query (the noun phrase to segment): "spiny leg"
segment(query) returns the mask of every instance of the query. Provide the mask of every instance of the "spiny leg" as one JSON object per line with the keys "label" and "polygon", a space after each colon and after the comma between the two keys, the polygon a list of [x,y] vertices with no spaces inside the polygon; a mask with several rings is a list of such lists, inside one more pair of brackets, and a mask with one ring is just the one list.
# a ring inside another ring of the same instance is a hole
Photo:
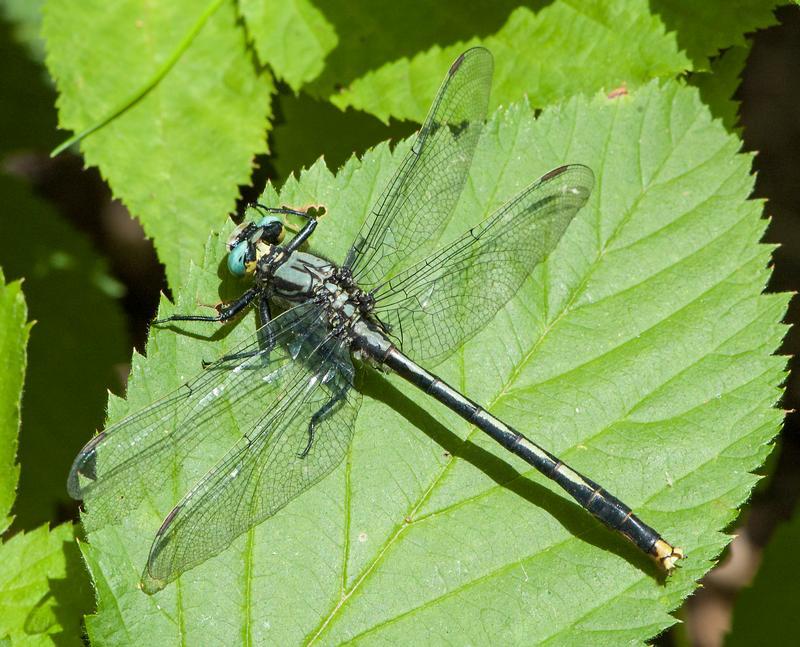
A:
{"label": "spiny leg", "polygon": [[258,334],[260,347],[264,350],[268,351],[274,348],[275,341],[273,327],[269,325],[272,320],[272,314],[268,298],[265,294],[258,302],[259,324]]}
{"label": "spiny leg", "polygon": [[292,215],[302,217],[309,219],[316,216],[309,215],[308,210],[298,210],[283,206],[281,207],[270,207],[258,202],[253,202],[247,206],[257,209],[263,213],[267,213],[287,215]]}
{"label": "spiny leg", "polygon": [[330,399],[326,402],[312,415],[308,425],[307,434],[308,432],[308,438],[306,446],[302,452],[298,454],[298,458],[305,459],[309,453],[314,441],[315,431],[316,426],[325,420],[325,418],[334,412],[335,408],[346,399],[350,386],[349,384],[345,383],[335,390]]}
{"label": "spiny leg", "polygon": [[[260,325],[257,333],[259,341],[259,348],[256,350],[229,354],[219,358],[222,362],[239,359],[246,359],[260,355],[265,362],[269,364],[269,354],[274,348],[275,344],[274,329],[269,325],[272,320],[271,311],[268,299],[266,295],[262,295],[258,303],[258,308],[260,321]],[[204,361],[204,369],[209,365]],[[259,368],[256,366],[249,366],[249,368]]]}
{"label": "spiny leg", "polygon": [[284,246],[284,250],[288,256],[298,249],[313,233],[317,225],[316,217],[308,216],[308,221],[292,239]]}
{"label": "spiny leg", "polygon": [[229,303],[218,306],[218,314],[214,316],[194,315],[183,315],[179,314],[160,319],[153,321],[153,325],[162,324],[175,321],[186,321],[227,322],[248,306],[259,294],[260,289],[256,286],[250,288],[234,301]]}

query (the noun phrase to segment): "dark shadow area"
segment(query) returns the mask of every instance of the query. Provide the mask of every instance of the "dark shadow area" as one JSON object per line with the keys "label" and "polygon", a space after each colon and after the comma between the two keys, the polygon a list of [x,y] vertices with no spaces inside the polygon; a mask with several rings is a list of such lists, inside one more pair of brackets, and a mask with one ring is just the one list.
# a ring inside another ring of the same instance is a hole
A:
{"label": "dark shadow area", "polygon": [[[797,292],[800,288],[800,120],[797,115],[800,102],[800,6],[789,6],[776,11],[781,25],[757,33],[738,96],[742,101],[741,115],[745,150],[756,152],[754,169],[758,174],[753,197],[766,199],[765,214],[771,220],[764,242],[779,245],[773,253],[774,266],[767,292]],[[773,456],[774,468],[767,482],[760,485],[750,505],[747,523],[748,530],[759,544],[766,544],[776,524],[790,515],[800,499],[800,403],[800,381],[796,372],[800,350],[800,300],[793,298],[784,322],[792,325],[778,352],[789,357],[788,376],[782,407],[789,411],[779,441],[779,455]]]}
{"label": "dark shadow area", "polygon": [[82,235],[62,219],[48,203],[36,197],[25,183],[16,178],[0,174],[0,195],[4,204],[14,204],[18,219],[0,235],[0,262],[7,280],[24,279],[23,289],[30,320],[34,321],[27,350],[28,363],[23,394],[18,459],[22,465],[15,514],[14,530],[32,529],[48,521],[60,521],[73,515],[64,487],[67,471],[74,455],[94,430],[103,426],[108,387],[119,393],[123,389],[115,368],[128,360],[126,321],[117,301],[118,287],[109,289],[106,265]]}
{"label": "dark shadow area", "polygon": [[[210,342],[220,341],[229,335],[234,328],[242,322],[242,318],[246,316],[246,312],[227,322],[221,324],[216,322],[204,322],[180,321],[158,324],[159,329],[164,330],[168,330],[174,333],[196,340]],[[190,326],[199,327],[207,327],[205,332],[199,332],[191,329]],[[206,360],[198,357],[198,374],[203,367],[201,362]],[[176,313],[174,314],[196,314],[194,313]],[[210,360],[215,358],[207,358]]]}
{"label": "dark shadow area", "polygon": [[[400,3],[389,0],[376,0],[366,4],[350,2],[346,0],[335,0],[317,5],[338,36],[338,45],[328,54],[322,75],[305,88],[314,96],[325,96],[386,63],[405,57],[410,57],[434,47],[445,47],[460,42],[491,35],[503,26],[514,9],[523,5],[536,12],[551,4],[551,0],[528,0],[522,3],[505,0],[466,3],[449,0],[432,3],[426,0],[412,0]],[[368,49],[369,57],[363,56]]]}
{"label": "dark shadow area", "polygon": [[63,631],[51,637],[55,645],[67,647],[75,644],[75,635],[81,635],[85,643],[90,644],[84,628],[82,631],[83,617],[94,609],[94,591],[88,579],[85,565],[78,544],[74,542],[64,543],[63,549],[66,555],[66,572],[65,577],[50,581],[50,589],[55,605],[53,611],[61,626],[66,628],[73,627],[78,623],[77,631]]}
{"label": "dark shadow area", "polygon": [[385,140],[397,141],[410,135],[419,128],[419,124],[391,119],[387,125],[372,115],[349,108],[343,112],[327,101],[315,98],[303,92],[295,94],[284,84],[279,84],[279,92],[274,103],[275,119],[270,135],[271,163],[274,173],[271,177],[280,184],[292,174],[313,165],[319,157],[323,157],[328,168],[334,173],[353,155],[360,156],[368,149]]}
{"label": "dark shadow area", "polygon": [[58,140],[56,128],[56,114],[53,108],[56,98],[55,90],[47,81],[46,73],[39,64],[32,60],[28,50],[14,40],[12,27],[0,17],[0,59],[2,63],[0,70],[0,81],[2,81],[3,99],[0,103],[0,127],[2,134],[0,141],[0,153],[5,153],[33,147],[44,149],[54,146]]}
{"label": "dark shadow area", "polygon": [[715,57],[721,48],[727,47],[733,42],[739,39],[742,31],[754,30],[775,24],[773,13],[773,5],[761,2],[734,2],[725,15],[720,15],[720,5],[716,3],[667,0],[649,0],[650,11],[661,19],[668,33],[674,33],[678,48],[687,54],[691,61],[693,69],[702,70],[707,65],[709,57]]}

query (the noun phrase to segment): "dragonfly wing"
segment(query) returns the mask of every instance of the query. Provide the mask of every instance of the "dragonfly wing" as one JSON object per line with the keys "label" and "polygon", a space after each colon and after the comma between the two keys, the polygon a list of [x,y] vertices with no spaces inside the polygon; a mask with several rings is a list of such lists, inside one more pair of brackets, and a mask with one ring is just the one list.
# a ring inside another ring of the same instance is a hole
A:
{"label": "dragonfly wing", "polygon": [[396,272],[400,266],[406,267],[419,258],[413,254],[436,237],[444,229],[464,186],[487,111],[493,67],[492,55],[485,48],[475,47],[465,52],[454,62],[441,86],[412,148],[365,222],[343,265],[351,269],[355,278],[361,287],[368,290]]}
{"label": "dragonfly wing", "polygon": [[[163,480],[169,466],[180,462],[207,437],[219,429],[220,416],[233,416],[244,425],[262,412],[253,410],[253,401],[263,401],[280,383],[281,376],[293,362],[311,325],[320,318],[317,306],[302,305],[285,312],[268,323],[272,335],[255,334],[231,353],[205,369],[196,377],[168,396],[110,426],[87,443],[74,460],[68,479],[68,491],[73,498],[84,499],[92,513],[86,520],[93,528],[117,521],[140,502],[146,491],[144,485]],[[266,338],[274,340],[268,349],[258,340]]]}
{"label": "dragonfly wing", "polygon": [[[282,376],[280,390],[269,411],[183,499],[166,518],[154,541],[142,580],[143,589],[150,594],[159,590],[182,573],[225,549],[235,538],[272,515],[294,498],[328,474],[343,458],[349,446],[361,397],[352,387],[354,371],[347,346],[336,338],[329,336],[320,341],[304,361],[295,362],[293,369]],[[309,448],[309,422],[316,420],[312,442]]]}
{"label": "dragonfly wing", "polygon": [[553,170],[531,185],[489,217],[434,254],[396,276],[375,290],[376,305],[374,312],[389,328],[404,352],[418,361],[436,365],[487,324],[507,301],[512,298],[529,274],[555,247],[574,216],[589,198],[594,182],[593,171],[582,165],[568,165]]}

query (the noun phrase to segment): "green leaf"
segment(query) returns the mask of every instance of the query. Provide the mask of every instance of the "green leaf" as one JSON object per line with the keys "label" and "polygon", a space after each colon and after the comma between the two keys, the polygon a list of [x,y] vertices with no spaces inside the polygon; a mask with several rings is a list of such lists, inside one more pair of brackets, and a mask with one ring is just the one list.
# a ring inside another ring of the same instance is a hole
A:
{"label": "green leaf", "polygon": [[297,90],[305,83],[317,77],[323,68],[325,56],[339,43],[336,32],[320,10],[309,0],[292,0],[281,2],[264,2],[260,0],[239,0],[240,10],[246,22],[260,60],[271,66],[277,76],[286,81],[291,88]]}
{"label": "green leaf", "polygon": [[0,4],[0,11],[8,22],[13,25],[13,34],[16,41],[26,47],[30,56],[37,62],[43,62],[45,54],[44,43],[40,35],[41,25],[41,16],[44,0],[3,0]]}
{"label": "green leaf", "polygon": [[371,115],[350,109],[340,111],[328,102],[315,99],[304,93],[294,95],[288,92],[281,92],[277,95],[276,112],[283,117],[272,131],[270,140],[272,152],[270,162],[281,179],[286,179],[293,173],[309,167],[322,156],[330,169],[338,169],[352,154],[361,155],[370,147],[385,139],[397,140],[410,135],[416,130],[416,125],[409,122],[399,122],[392,120],[388,126]]}
{"label": "green leaf", "polygon": [[[746,33],[777,23],[772,12],[776,3],[765,0],[730,3],[632,0],[599,1],[579,3],[557,0],[516,8],[510,3],[494,3],[464,11],[463,2],[439,2],[434,5],[368,3],[362,7],[327,1],[323,11],[339,36],[339,46],[329,54],[325,71],[309,88],[312,93],[329,98],[338,107],[352,106],[380,117],[421,120],[434,94],[443,69],[468,45],[480,43],[492,50],[497,58],[497,79],[493,95],[494,105],[505,104],[527,95],[537,108],[581,92],[609,91],[621,85],[636,87],[652,79],[678,76],[686,70],[709,70],[709,59],[730,46],[744,46]],[[370,42],[370,59],[363,57],[363,42]],[[508,15],[505,24],[496,22]]]}
{"label": "green leaf", "polygon": [[31,325],[27,323],[27,309],[20,282],[6,284],[2,268],[0,268],[0,536],[7,529],[12,520],[10,512],[14,499],[19,476],[19,467],[16,463],[22,389],[25,374],[26,358],[26,349]]}
{"label": "green leaf", "polygon": [[636,87],[654,78],[675,76],[690,67],[689,60],[678,50],[674,34],[668,34],[659,18],[652,14],[646,0],[617,0],[576,5],[565,0],[557,0],[535,13],[524,6],[513,11],[504,25],[494,34],[451,44],[443,48],[434,46],[411,57],[394,60],[353,80],[342,91],[330,95],[330,100],[339,107],[353,106],[385,120],[390,116],[400,119],[422,120],[435,93],[443,70],[468,46],[481,43],[493,52],[496,62],[495,82],[492,92],[492,106],[507,104],[526,95],[536,108],[554,103],[580,92],[592,93],[600,89],[611,90],[623,84]]}
{"label": "green leaf", "polygon": [[[196,259],[210,231],[221,225],[239,195],[238,185],[249,182],[254,156],[266,150],[265,131],[270,114],[271,76],[255,67],[232,2],[225,0],[203,25],[183,55],[158,84],[116,118],[80,143],[87,163],[98,167],[115,194],[141,222],[153,239],[171,285],[179,285],[192,259]],[[58,104],[61,127],[79,132],[115,113],[137,90],[146,86],[162,65],[174,55],[181,42],[196,27],[203,10],[190,1],[161,3],[127,0],[110,4],[97,0],[75,4],[65,0],[55,0],[46,4],[43,29],[47,44],[47,63],[60,93]]]}
{"label": "green leaf", "polygon": [[731,47],[713,63],[711,71],[694,74],[691,78],[691,83],[699,88],[701,97],[711,110],[715,117],[720,118],[727,129],[732,132],[740,132],[737,128],[740,102],[732,98],[740,84],[742,72],[750,52],[749,47]]}
{"label": "green leaf", "polygon": [[797,614],[797,601],[800,590],[800,566],[797,559],[797,548],[800,543],[800,515],[796,512],[790,521],[778,527],[764,552],[761,564],[752,585],[739,593],[733,612],[732,628],[725,641],[726,647],[744,646],[758,644],[785,644],[787,637],[800,635],[800,621]]}
{"label": "green leaf", "polygon": [[[436,370],[444,379],[611,490],[690,555],[676,574],[664,583],[649,559],[595,521],[546,479],[401,380],[367,371],[362,389],[365,394],[350,455],[336,471],[273,518],[236,540],[230,548],[150,598],[136,587],[153,537],[165,514],[238,435],[231,421],[220,420],[219,437],[170,469],[163,482],[141,484],[147,502],[118,524],[92,532],[84,550],[99,592],[98,614],[86,621],[92,640],[105,644],[224,643],[296,644],[302,642],[529,644],[549,642],[596,645],[646,641],[675,621],[670,615],[731,539],[722,532],[747,498],[783,416],[775,407],[784,373],[785,358],[771,356],[783,336],[787,295],[763,295],[772,247],[758,243],[765,229],[760,202],[747,200],[752,189],[751,156],[738,153],[740,141],[714,121],[695,90],[673,83],[652,83],[627,97],[578,98],[546,111],[535,121],[530,106],[518,103],[492,116],[478,149],[472,175],[448,231],[464,230],[541,174],[566,161],[587,163],[598,175],[595,193],[551,256],[483,332]],[[346,164],[335,177],[320,163],[276,193],[269,188],[262,200],[275,204],[324,203],[329,209],[313,239],[312,250],[338,260],[409,146],[407,141],[392,152],[385,144]],[[108,411],[112,423],[186,381],[201,365],[253,332],[253,319],[220,330],[188,323],[185,334],[155,330],[145,358],[134,358],[128,403],[113,398]],[[177,294],[176,311],[186,311],[237,292],[235,282],[220,283],[226,232],[206,246],[206,259]]]}
{"label": "green leaf", "polygon": [[5,227],[0,238],[0,263],[9,278],[23,278],[30,317],[37,322],[31,331],[23,403],[23,415],[19,454],[23,468],[15,511],[17,528],[30,529],[59,516],[72,503],[66,493],[65,481],[71,462],[87,434],[102,426],[108,387],[119,388],[118,366],[128,361],[129,353],[125,322],[117,299],[122,289],[110,276],[107,263],[97,255],[87,240],[66,223],[47,204],[33,196],[26,185],[0,173],[0,204],[14,206],[5,216],[13,220],[13,226]]}
{"label": "green leaf", "polygon": [[[485,37],[500,29],[511,12],[520,4],[519,0],[495,0],[490,3],[470,3],[468,10],[464,10],[464,4],[455,0],[407,0],[401,3],[391,0],[371,0],[367,2],[353,2],[349,0],[327,0],[315,4],[338,38],[338,44],[327,56],[322,74],[305,88],[318,97],[327,97],[352,81],[389,62],[427,50],[437,44],[463,42],[475,37]],[[541,0],[535,0],[524,4],[539,5]],[[442,70],[436,70],[436,77],[441,78]]]}
{"label": "green leaf", "polygon": [[[72,524],[65,524],[51,531],[45,525],[29,533],[17,533],[0,545],[0,629],[0,644],[50,645],[54,636],[59,636],[58,644],[81,645],[80,634],[81,615],[91,606],[92,596],[81,570],[79,553],[75,544]],[[20,406],[26,366],[26,347],[32,324],[28,323],[28,312],[19,281],[7,284],[0,269],[0,536],[8,528],[20,467],[15,461],[20,420]]]}
{"label": "green leaf", "polygon": [[22,45],[15,41],[13,26],[0,19],[0,60],[5,61],[0,70],[0,85],[3,89],[4,100],[0,102],[0,154],[35,148],[47,150],[57,143],[55,103],[55,93],[52,87],[47,81],[44,69],[30,58],[29,54]]}
{"label": "green leaf", "polygon": [[675,32],[680,48],[686,52],[692,61],[692,70],[708,70],[710,66],[709,59],[715,57],[720,51],[732,46],[747,47],[746,34],[779,23],[773,12],[780,3],[773,0],[744,0],[697,2],[690,0],[651,0],[651,10],[661,18],[669,31]]}
{"label": "green leaf", "polygon": [[92,606],[92,591],[81,574],[80,555],[74,537],[72,524],[67,522],[49,531],[46,525],[31,532],[17,534],[0,546],[0,558],[4,566],[0,571],[0,641],[6,640],[15,645],[58,645],[82,647],[81,616]]}

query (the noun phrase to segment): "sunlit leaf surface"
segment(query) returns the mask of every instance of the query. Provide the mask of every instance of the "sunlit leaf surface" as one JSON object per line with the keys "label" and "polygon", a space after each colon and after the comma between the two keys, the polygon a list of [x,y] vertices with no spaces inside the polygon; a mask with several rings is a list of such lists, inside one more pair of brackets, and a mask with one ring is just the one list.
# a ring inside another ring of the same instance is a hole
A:
{"label": "sunlit leaf surface", "polygon": [[[472,174],[448,231],[453,235],[481,218],[539,175],[564,162],[586,163],[596,174],[596,190],[555,251],[483,332],[435,370],[452,384],[607,487],[690,555],[676,574],[664,583],[649,560],[594,520],[546,480],[448,412],[393,377],[367,373],[361,387],[365,395],[349,456],[333,473],[270,520],[235,541],[230,548],[150,598],[136,587],[154,534],[169,509],[238,436],[233,421],[221,419],[218,436],[164,474],[163,481],[140,483],[146,501],[119,524],[91,532],[85,553],[99,591],[99,613],[86,621],[92,641],[107,644],[222,644],[373,643],[614,644],[646,641],[675,621],[670,615],[730,539],[723,531],[749,493],[783,416],[775,407],[785,361],[772,355],[786,329],[780,323],[788,297],[760,294],[769,276],[770,247],[759,243],[765,227],[761,202],[747,200],[752,188],[751,158],[701,103],[696,90],[673,83],[653,83],[620,98],[577,98],[544,112],[536,122],[530,107],[521,103],[493,114],[479,146]],[[339,260],[409,144],[392,151],[385,144],[346,164],[335,177],[321,163],[262,200],[277,204],[324,203],[329,209],[312,241],[312,250]],[[250,317],[230,328],[186,324],[187,334],[154,330],[145,357],[135,357],[128,402],[111,401],[111,422],[186,382],[202,365],[253,332]],[[220,283],[225,236],[209,240],[204,261],[176,291],[178,312],[237,294],[234,282]]]}
{"label": "sunlit leaf surface", "polygon": [[[272,86],[270,72],[256,67],[232,2],[225,1],[212,13],[191,44],[167,75],[146,95],[111,122],[82,141],[80,147],[88,165],[97,166],[115,194],[142,223],[147,234],[152,237],[171,285],[179,286],[192,258],[196,260],[210,231],[223,225],[225,214],[234,208],[240,185],[248,184],[255,154],[265,152]],[[59,90],[58,108],[61,128],[78,132],[104,119],[151,79],[192,29],[207,7],[188,1],[155,3],[136,0],[109,3],[97,0],[81,3],[79,11],[72,2],[56,0],[45,7],[43,31],[47,44],[47,64]]]}

